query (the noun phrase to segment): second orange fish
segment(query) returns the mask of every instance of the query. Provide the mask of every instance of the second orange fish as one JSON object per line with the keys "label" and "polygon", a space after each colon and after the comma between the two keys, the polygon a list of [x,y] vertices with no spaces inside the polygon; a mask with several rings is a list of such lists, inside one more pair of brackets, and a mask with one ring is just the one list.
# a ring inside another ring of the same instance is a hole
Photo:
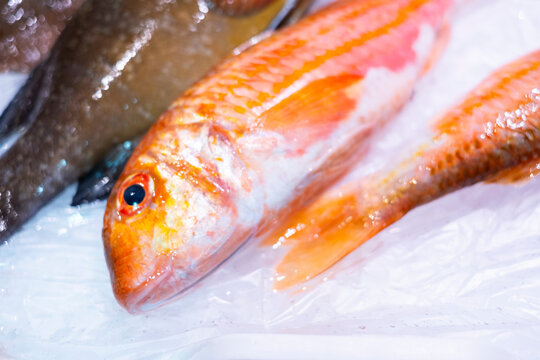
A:
{"label": "second orange fish", "polygon": [[280,235],[285,234],[277,243],[286,247],[288,252],[277,268],[278,278],[277,288],[288,287],[311,279],[331,266],[350,252],[416,207],[464,187],[483,181],[498,181],[509,182],[530,178],[540,173],[540,51],[536,51],[499,69],[466,96],[463,101],[447,113],[437,122],[433,138],[421,147],[408,159],[389,171],[376,175],[375,179],[351,180],[340,188],[331,190],[334,196],[325,195],[309,207],[293,217]]}

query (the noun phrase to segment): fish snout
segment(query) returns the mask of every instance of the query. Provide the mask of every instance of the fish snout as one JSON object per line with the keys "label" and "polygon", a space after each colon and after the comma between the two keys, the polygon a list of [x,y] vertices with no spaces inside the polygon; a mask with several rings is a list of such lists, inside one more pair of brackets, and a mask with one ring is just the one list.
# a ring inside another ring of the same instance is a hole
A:
{"label": "fish snout", "polygon": [[175,261],[174,253],[170,253],[157,251],[153,245],[151,234],[141,232],[135,227],[119,222],[114,222],[109,225],[105,224],[103,231],[103,237],[106,261],[108,266],[114,294],[118,302],[130,313],[137,313],[151,310],[165,304],[180,294],[187,288],[195,282],[197,278],[189,275],[187,269],[179,269]]}
{"label": "fish snout", "polygon": [[170,297],[169,284],[174,277],[173,272],[168,260],[162,255],[157,257],[152,271],[147,271],[138,274],[134,273],[130,274],[122,271],[111,271],[111,278],[113,287],[113,291],[118,302],[130,313],[136,313],[150,310],[160,306]]}
{"label": "fish snout", "polygon": [[157,253],[152,247],[150,235],[140,231],[130,223],[117,222],[110,216],[106,216],[103,229],[103,239],[105,256],[109,271],[114,294],[118,302],[131,313],[138,312],[141,301],[157,286],[171,271],[170,261],[167,256]]}

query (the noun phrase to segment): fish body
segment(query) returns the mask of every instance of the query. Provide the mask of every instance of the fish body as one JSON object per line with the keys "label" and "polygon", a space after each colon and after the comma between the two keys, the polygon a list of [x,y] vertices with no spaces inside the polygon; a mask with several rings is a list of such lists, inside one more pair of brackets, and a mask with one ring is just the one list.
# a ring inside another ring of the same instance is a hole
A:
{"label": "fish body", "polygon": [[46,61],[38,66],[0,118],[0,142],[22,128],[26,129],[13,145],[0,157],[0,242],[4,241],[44,204],[102,159],[110,148],[143,133],[177,96],[235,48],[255,35],[275,26],[289,13],[294,2],[283,0],[270,1],[264,9],[245,16],[231,16],[209,9],[205,2],[189,0],[113,0],[109,1],[87,0],[59,38]]}
{"label": "fish body", "polygon": [[383,0],[354,0],[339,2],[288,27],[223,63],[171,105],[138,145],[111,193],[104,218],[103,238],[114,291],[119,302],[131,312],[149,309],[171,299],[206,275],[256,233],[270,227],[286,214],[309,201],[341,177],[365,150],[366,138],[395,114],[411,96],[413,87],[430,55],[442,22],[451,5],[451,1]]}
{"label": "fish body", "polygon": [[540,51],[536,51],[497,70],[467,95],[463,101],[449,111],[436,122],[432,139],[418,148],[413,155],[394,168],[366,179],[352,180],[332,191],[332,195],[323,196],[309,207],[296,215],[273,237],[274,243],[287,248],[287,254],[278,266],[276,271],[281,281],[275,284],[277,288],[285,288],[311,279],[331,266],[344,256],[416,207],[467,186],[483,181],[498,181],[509,182],[530,178],[540,173]]}
{"label": "fish body", "polygon": [[47,55],[54,42],[69,20],[85,0],[54,0],[50,1],[36,0],[22,0],[18,1],[6,0],[0,0],[0,72],[9,71],[29,72],[36,65]]}

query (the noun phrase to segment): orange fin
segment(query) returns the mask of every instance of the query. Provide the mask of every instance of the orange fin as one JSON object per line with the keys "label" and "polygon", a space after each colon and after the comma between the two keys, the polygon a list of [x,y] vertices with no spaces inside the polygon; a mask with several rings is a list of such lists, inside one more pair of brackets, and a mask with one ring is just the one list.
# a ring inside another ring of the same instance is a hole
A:
{"label": "orange fin", "polygon": [[281,228],[281,235],[277,237],[280,232],[276,231],[266,240],[266,244],[273,243],[273,247],[285,246],[288,251],[276,269],[274,289],[281,290],[296,285],[313,278],[332,266],[342,258],[383,229],[386,225],[382,222],[373,222],[358,212],[356,196],[349,196],[322,200],[293,217],[286,227]]}
{"label": "orange fin", "polygon": [[451,34],[451,26],[449,22],[445,21],[442,25],[439,31],[439,35],[436,40],[424,66],[421,72],[422,77],[423,76],[430,72],[441,57],[449,42]]}
{"label": "orange fin", "polygon": [[261,243],[262,246],[271,246],[275,248],[293,243],[297,240],[301,240],[305,233],[311,232],[312,233],[320,231],[323,223],[320,219],[325,219],[328,223],[333,220],[338,221],[339,216],[349,211],[354,211],[355,199],[353,196],[333,198],[325,195],[312,205],[299,211],[292,212],[292,215],[282,222],[268,234],[265,237]]}
{"label": "orange fin", "polygon": [[305,143],[313,143],[313,138],[317,139],[330,133],[333,127],[342,120],[354,109],[361,94],[362,77],[357,75],[339,75],[313,81],[300,90],[295,92],[267,111],[263,113],[257,125],[270,130],[278,130],[293,141]]}
{"label": "orange fin", "polygon": [[498,173],[486,180],[487,183],[498,183],[505,184],[522,183],[526,182],[532,178],[536,176],[540,175],[540,159],[534,159],[526,163],[522,164],[515,167],[504,170]]}

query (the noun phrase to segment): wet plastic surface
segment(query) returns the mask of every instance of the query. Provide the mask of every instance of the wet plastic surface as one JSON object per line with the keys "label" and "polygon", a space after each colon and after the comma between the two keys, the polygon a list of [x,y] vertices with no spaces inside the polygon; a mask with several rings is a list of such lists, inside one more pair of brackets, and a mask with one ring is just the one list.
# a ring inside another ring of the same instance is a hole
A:
{"label": "wet plastic surface", "polygon": [[[177,302],[143,315],[130,315],[117,304],[112,295],[101,243],[101,224],[105,202],[78,208],[68,207],[76,187],[70,187],[35,217],[0,250],[0,358],[161,359],[326,359],[330,358],[425,359],[528,359],[539,358],[540,312],[540,180],[536,179],[520,186],[476,185],[414,210],[401,220],[378,235],[305,288],[287,293],[272,292],[272,266],[280,255],[278,251],[258,247],[254,240]],[[359,172],[371,173],[398,153],[415,145],[414,139],[429,120],[452,104],[496,68],[540,46],[540,3],[536,0],[480,0],[464,6],[456,15],[450,42],[438,64],[422,81],[412,102],[376,141]],[[20,78],[9,75],[0,78],[2,105],[6,104]]]}

